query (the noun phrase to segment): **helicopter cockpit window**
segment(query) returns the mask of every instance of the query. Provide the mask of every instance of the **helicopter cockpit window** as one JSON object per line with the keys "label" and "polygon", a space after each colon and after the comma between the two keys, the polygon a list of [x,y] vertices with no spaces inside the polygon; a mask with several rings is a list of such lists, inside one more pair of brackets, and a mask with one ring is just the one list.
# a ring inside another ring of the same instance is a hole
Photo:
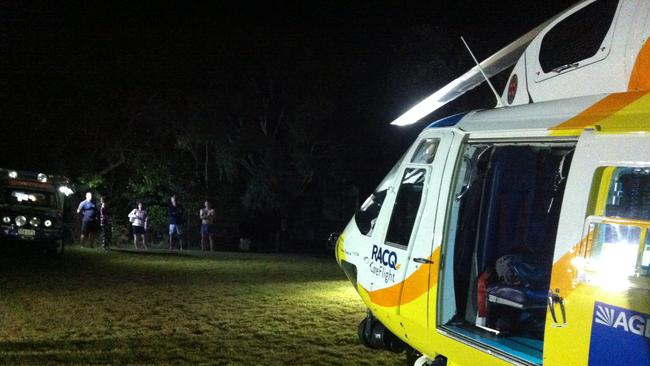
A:
{"label": "helicopter cockpit window", "polygon": [[419,145],[416,151],[411,160],[412,163],[421,164],[429,164],[433,162],[437,148],[439,144],[439,139],[428,138],[422,141]]}
{"label": "helicopter cockpit window", "polygon": [[405,156],[402,157],[393,167],[371,195],[368,197],[354,215],[355,222],[360,232],[364,235],[371,236],[385,198],[388,190],[395,179],[394,179]]}
{"label": "helicopter cockpit window", "polygon": [[421,168],[406,168],[404,174],[396,199],[386,237],[386,241],[388,244],[406,247],[409,243],[421,202],[426,175],[426,170]]}
{"label": "helicopter cockpit window", "polygon": [[365,235],[370,236],[375,225],[376,220],[380,212],[384,200],[386,196],[387,190],[382,190],[384,191],[375,192],[367,198],[355,215],[355,221],[360,232]]}

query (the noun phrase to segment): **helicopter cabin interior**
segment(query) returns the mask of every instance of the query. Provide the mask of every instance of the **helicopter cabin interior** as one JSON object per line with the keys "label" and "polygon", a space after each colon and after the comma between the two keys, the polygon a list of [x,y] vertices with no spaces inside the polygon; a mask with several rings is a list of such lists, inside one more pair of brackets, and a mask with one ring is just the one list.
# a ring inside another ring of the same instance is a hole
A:
{"label": "helicopter cabin interior", "polygon": [[555,240],[566,179],[575,147],[574,142],[552,143],[512,143],[470,142],[465,148],[457,168],[446,236],[439,298],[438,326],[462,338],[479,343],[486,347],[531,363],[540,364],[542,359],[546,307]]}

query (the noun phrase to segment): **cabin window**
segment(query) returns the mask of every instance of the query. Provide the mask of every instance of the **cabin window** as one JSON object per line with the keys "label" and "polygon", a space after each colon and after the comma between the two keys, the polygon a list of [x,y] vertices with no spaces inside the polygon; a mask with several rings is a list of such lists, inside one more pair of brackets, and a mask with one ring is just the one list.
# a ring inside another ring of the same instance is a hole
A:
{"label": "cabin window", "polygon": [[430,164],[433,162],[437,148],[439,144],[439,139],[427,138],[421,142],[415,152],[411,161],[412,163],[421,164]]}
{"label": "cabin window", "polygon": [[596,282],[599,286],[603,282],[615,282],[630,276],[648,276],[648,263],[650,259],[650,251],[647,234],[650,227],[650,221],[644,221],[621,219],[615,219],[599,216],[590,216],[587,220],[587,224],[585,228],[585,235],[586,239],[581,251],[585,259],[584,263],[580,261],[576,262],[580,281],[585,282]]}
{"label": "cabin window", "polygon": [[607,189],[607,195],[604,216],[625,218],[629,219],[650,220],[650,168],[612,167],[602,168],[596,174],[604,174],[605,178],[611,176],[608,182],[606,178],[604,184]]}
{"label": "cabin window", "polygon": [[395,202],[386,237],[386,241],[388,244],[405,247],[408,246],[422,199],[425,179],[426,175],[426,170],[422,168],[406,168],[401,183]]}
{"label": "cabin window", "polygon": [[592,215],[587,218],[583,235],[586,239],[580,250],[579,257],[584,258],[584,262],[578,261],[579,280],[586,282],[620,280],[621,276],[649,276],[650,254],[650,238],[647,233],[650,229],[650,168],[628,167],[602,167],[596,170],[591,196],[592,206],[589,210]]}
{"label": "cabin window", "polygon": [[555,25],[544,37],[541,43],[539,55],[539,61],[544,74],[552,71],[561,72],[567,68],[573,68],[572,65],[595,56],[599,52],[610,52],[603,44],[612,23],[618,4],[618,0],[598,0],[582,8]]}

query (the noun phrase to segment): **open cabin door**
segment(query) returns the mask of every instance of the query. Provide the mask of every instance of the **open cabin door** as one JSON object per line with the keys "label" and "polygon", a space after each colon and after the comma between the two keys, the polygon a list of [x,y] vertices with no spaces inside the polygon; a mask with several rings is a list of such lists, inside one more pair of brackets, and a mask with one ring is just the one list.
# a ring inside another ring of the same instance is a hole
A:
{"label": "open cabin door", "polygon": [[610,134],[585,132],[579,140],[565,193],[554,256],[545,332],[544,365],[649,365],[650,358],[650,136],[646,134]]}
{"label": "open cabin door", "polygon": [[436,330],[460,342],[467,343],[492,355],[512,363],[542,364],[547,299],[553,253],[566,177],[570,167],[575,147],[574,139],[499,140],[471,139],[462,144],[454,170],[449,200],[440,259],[439,281],[435,307],[430,308],[430,317],[436,321]]}

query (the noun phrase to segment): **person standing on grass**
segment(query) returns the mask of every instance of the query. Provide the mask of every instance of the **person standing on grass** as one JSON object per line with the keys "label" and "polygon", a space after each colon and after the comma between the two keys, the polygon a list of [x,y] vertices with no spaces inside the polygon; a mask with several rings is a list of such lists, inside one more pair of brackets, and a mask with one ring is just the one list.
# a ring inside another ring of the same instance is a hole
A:
{"label": "person standing on grass", "polygon": [[87,192],[85,196],[85,200],[80,203],[77,210],[77,213],[82,215],[81,228],[80,243],[82,247],[87,243],[89,243],[90,247],[93,247],[97,229],[97,208],[95,204],[92,200],[92,192]]}
{"label": "person standing on grass", "polygon": [[201,208],[199,212],[199,216],[201,220],[201,228],[200,232],[201,236],[201,251],[206,250],[204,249],[206,238],[210,239],[209,240],[210,248],[211,253],[213,250],[214,222],[215,211],[211,206],[211,204],[207,199],[204,204],[204,208]]}
{"label": "person standing on grass", "polygon": [[134,247],[138,250],[137,240],[139,235],[142,240],[142,244],[144,249],[148,249],[146,245],[146,240],[145,236],[146,230],[148,226],[148,216],[147,212],[144,208],[143,204],[139,201],[138,207],[130,212],[128,216],[129,220],[132,224],[133,235],[133,239]]}
{"label": "person standing on grass", "polygon": [[100,224],[102,235],[102,248],[107,251],[110,247],[110,245],[112,238],[112,228],[111,224],[109,220],[109,210],[107,206],[105,198],[101,196],[100,203]]}
{"label": "person standing on grass", "polygon": [[182,252],[183,248],[183,239],[184,209],[180,203],[175,195],[170,198],[170,204],[168,207],[169,229],[169,249],[172,250],[173,246],[174,237],[177,237],[179,243],[179,247]]}

